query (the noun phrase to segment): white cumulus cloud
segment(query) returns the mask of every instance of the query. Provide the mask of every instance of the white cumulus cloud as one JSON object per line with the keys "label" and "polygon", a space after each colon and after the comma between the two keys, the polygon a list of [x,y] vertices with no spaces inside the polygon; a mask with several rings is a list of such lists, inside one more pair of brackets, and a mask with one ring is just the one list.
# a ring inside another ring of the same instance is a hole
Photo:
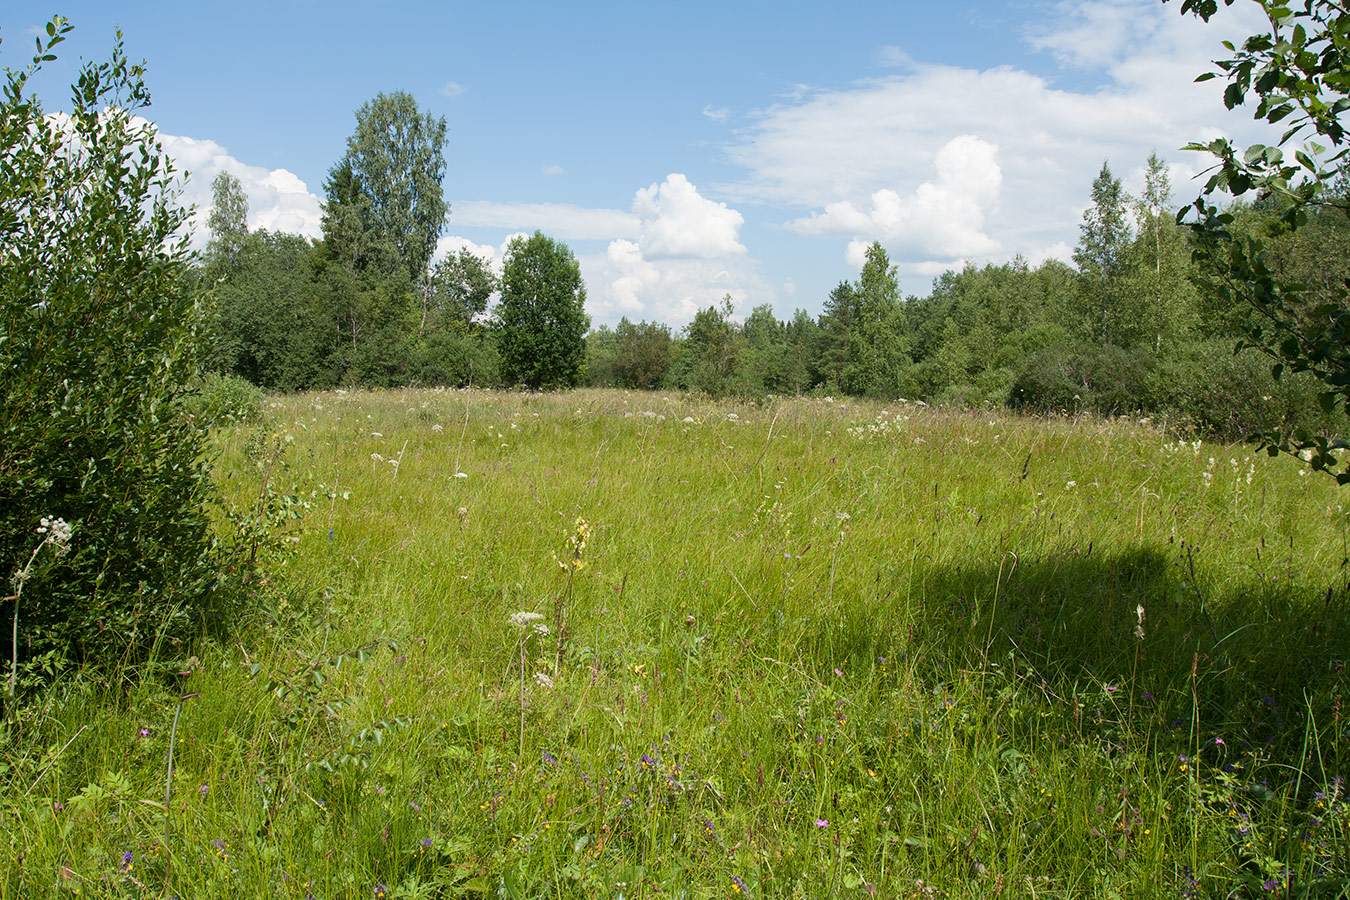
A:
{"label": "white cumulus cloud", "polygon": [[700,195],[695,186],[682,174],[672,173],[663,182],[638,191],[633,202],[633,211],[640,223],[640,242],[645,254],[654,257],[695,257],[709,259],[745,254],[747,250],[739,239],[739,229],[744,223],[743,215],[723,203],[710,200]]}
{"label": "white cumulus cloud", "polygon": [[229,154],[225,148],[213,141],[160,133],[159,137],[167,153],[186,176],[182,183],[181,201],[197,208],[192,220],[195,247],[203,247],[209,238],[206,222],[212,206],[211,182],[221,171],[228,171],[239,180],[248,201],[248,224],[250,228],[299,234],[313,238],[321,237],[321,201],[300,178],[284,168],[272,169],[246,164]]}
{"label": "white cumulus cloud", "polygon": [[744,178],[715,187],[728,202],[802,209],[784,224],[798,233],[848,241],[879,238],[904,271],[920,274],[942,263],[1001,261],[1013,256],[1065,258],[1061,248],[1074,245],[1092,181],[1105,159],[1133,194],[1141,191],[1143,163],[1154,149],[1168,159],[1177,205],[1199,192],[1194,177],[1209,164],[1206,157],[1177,149],[1190,142],[1228,135],[1240,144],[1272,141],[1279,133],[1252,121],[1250,110],[1226,111],[1222,102],[1223,80],[1194,84],[1195,75],[1214,69],[1209,60],[1226,54],[1219,41],[1243,37],[1261,27],[1258,4],[1228,6],[1208,25],[1151,0],[1062,0],[1050,5],[1045,25],[1022,36],[1053,65],[1044,75],[1006,66],[981,70],[922,62],[920,47],[882,49],[882,59],[898,66],[892,73],[844,87],[791,96],[762,111],[726,153],[745,170]]}
{"label": "white cumulus cloud", "polygon": [[[704,197],[683,174],[671,173],[664,180],[636,190],[630,211],[547,203],[455,202],[452,221],[458,226],[509,228],[527,232],[537,229],[551,236],[569,240],[605,242],[603,251],[577,254],[587,286],[587,309],[595,324],[613,324],[622,316],[680,325],[690,320],[699,309],[716,304],[727,293],[738,303],[753,296],[756,302],[771,302],[777,293],[762,282],[739,234],[745,217],[727,204]],[[445,237],[439,242],[437,254],[455,252],[463,245],[499,265],[507,243],[496,249],[458,237]]]}
{"label": "white cumulus cloud", "polygon": [[[787,224],[790,229],[806,235],[836,235],[852,237],[855,244],[879,240],[888,246],[903,248],[909,256],[947,257],[994,253],[1000,244],[983,230],[989,214],[997,209],[1002,179],[997,146],[971,135],[960,135],[939,148],[934,163],[936,178],[921,184],[907,197],[888,187],[875,191],[861,207],[848,200],[827,204],[823,211]],[[852,263],[857,254],[851,246],[848,258]]]}

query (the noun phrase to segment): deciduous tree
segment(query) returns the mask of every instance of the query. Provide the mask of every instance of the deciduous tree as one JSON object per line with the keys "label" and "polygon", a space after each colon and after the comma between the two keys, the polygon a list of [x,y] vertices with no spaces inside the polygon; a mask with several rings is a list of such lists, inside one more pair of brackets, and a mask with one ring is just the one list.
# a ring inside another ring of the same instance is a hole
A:
{"label": "deciduous tree", "polygon": [[1092,204],[1084,213],[1080,229],[1080,242],[1074,253],[1074,260],[1084,278],[1084,288],[1089,310],[1099,324],[1098,337],[1103,345],[1110,341],[1112,319],[1119,295],[1119,281],[1130,237],[1129,225],[1126,216],[1126,197],[1119,179],[1112,175],[1108,162],[1104,162],[1092,185]]}
{"label": "deciduous tree", "polygon": [[199,368],[200,295],[189,276],[187,217],[172,189],[177,176],[151,124],[136,113],[150,101],[141,66],[126,58],[119,33],[110,60],[81,66],[68,114],[48,114],[28,84],[71,28],[58,16],[47,27],[30,66],[4,69],[0,124],[0,578],[8,580],[42,537],[34,532],[42,519],[60,517],[73,527],[68,554],[41,584],[22,591],[23,606],[6,606],[4,634],[18,639],[4,656],[54,652],[111,664],[185,637],[209,615],[220,571],[204,503],[211,494],[204,423],[188,415],[184,402]]}
{"label": "deciduous tree", "polygon": [[395,261],[406,273],[411,284],[419,284],[424,280],[437,239],[442,232],[449,209],[441,189],[446,166],[443,151],[446,141],[446,120],[421,112],[411,94],[401,91],[386,95],[382,93],[356,111],[357,127],[348,140],[346,153],[331,172],[326,188],[325,235],[340,231],[349,244],[353,228],[370,233],[368,237],[393,247]]}
{"label": "deciduous tree", "polygon": [[233,174],[222,170],[212,181],[212,208],[207,221],[210,237],[207,248],[209,256],[228,267],[236,261],[248,232],[247,222],[248,202],[240,182]]}
{"label": "deciduous tree", "polygon": [[569,247],[536,231],[532,237],[516,237],[509,244],[504,262],[498,317],[502,374],[507,383],[521,384],[533,389],[571,387],[579,383],[585,363],[585,335],[590,320],[584,310],[586,292],[578,264]]}

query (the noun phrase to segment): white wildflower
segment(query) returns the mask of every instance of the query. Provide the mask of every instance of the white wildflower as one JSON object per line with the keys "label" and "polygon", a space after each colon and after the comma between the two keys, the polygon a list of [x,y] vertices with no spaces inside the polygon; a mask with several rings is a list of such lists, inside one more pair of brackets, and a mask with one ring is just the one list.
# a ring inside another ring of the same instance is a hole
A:
{"label": "white wildflower", "polygon": [[545,637],[551,632],[547,624],[541,622],[533,625],[533,630],[536,635],[540,637]]}
{"label": "white wildflower", "polygon": [[370,457],[373,461],[380,462],[384,462],[385,458],[380,454],[376,452],[372,452]]}
{"label": "white wildflower", "polygon": [[535,674],[534,679],[537,685],[551,690],[554,686],[554,683],[551,677],[547,674],[543,672],[539,672]]}
{"label": "white wildflower", "polygon": [[543,615],[535,612],[521,611],[511,615],[508,622],[517,627],[523,629],[529,624],[544,619]]}
{"label": "white wildflower", "polygon": [[438,423],[432,425],[431,429],[433,433],[443,433],[443,426]]}
{"label": "white wildflower", "polygon": [[43,517],[35,532],[46,535],[45,542],[50,543],[58,556],[65,554],[68,550],[72,534],[71,526],[59,517],[55,518]]}

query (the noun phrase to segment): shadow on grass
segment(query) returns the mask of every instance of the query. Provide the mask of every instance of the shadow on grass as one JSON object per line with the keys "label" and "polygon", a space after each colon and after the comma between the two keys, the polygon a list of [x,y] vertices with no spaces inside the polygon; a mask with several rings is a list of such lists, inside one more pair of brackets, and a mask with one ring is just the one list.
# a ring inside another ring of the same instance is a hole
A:
{"label": "shadow on grass", "polygon": [[1343,574],[1320,585],[1284,562],[1262,570],[1258,561],[1239,583],[1212,584],[1199,552],[1165,545],[1104,554],[1090,547],[1019,559],[1010,554],[977,566],[918,566],[910,573],[895,572],[892,596],[911,597],[894,613],[874,608],[848,611],[815,640],[832,643],[835,658],[908,654],[920,674],[938,681],[992,667],[1016,671],[1021,682],[1070,703],[1091,706],[1093,697],[1134,704],[1155,745],[1173,748],[1218,740],[1234,751],[1252,752],[1313,777],[1344,775],[1350,759],[1350,670],[1350,592]]}

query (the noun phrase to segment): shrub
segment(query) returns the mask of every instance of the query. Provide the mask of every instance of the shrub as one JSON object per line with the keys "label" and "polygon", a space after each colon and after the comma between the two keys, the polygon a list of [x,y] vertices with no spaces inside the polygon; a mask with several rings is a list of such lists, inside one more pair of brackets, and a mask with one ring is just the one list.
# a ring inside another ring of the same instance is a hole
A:
{"label": "shrub", "polygon": [[1119,415],[1155,409],[1158,403],[1154,376],[1155,362],[1151,353],[1141,348],[1130,349],[1113,346],[1089,346],[1075,350],[1059,347],[1050,347],[1029,356],[1019,369],[1009,392],[1009,404],[1015,408],[1046,412],[1088,410],[1104,415]]}
{"label": "shrub", "polygon": [[1012,408],[1044,412],[1077,410],[1081,405],[1083,386],[1075,382],[1070,352],[1061,347],[1050,347],[1028,356],[1019,369],[1009,393],[1009,404]]}
{"label": "shrub", "polygon": [[1236,354],[1230,341],[1218,340],[1186,347],[1163,362],[1158,373],[1163,405],[1182,428],[1228,440],[1242,440],[1260,431],[1286,437],[1299,427],[1326,437],[1345,436],[1348,423],[1340,411],[1325,412],[1317,399],[1321,386],[1310,373],[1286,373],[1278,381],[1272,377],[1269,358],[1252,348]]}
{"label": "shrub", "polygon": [[142,67],[127,61],[119,35],[109,62],[82,66],[69,114],[48,115],[26,86],[70,28],[59,16],[49,25],[30,66],[8,71],[0,116],[0,230],[5,255],[0,274],[0,562],[7,581],[38,543],[37,527],[43,517],[61,517],[74,528],[68,553],[41,578],[25,584],[17,614],[20,658],[50,649],[105,662],[147,651],[162,637],[183,634],[208,613],[218,572],[204,504],[211,490],[204,458],[205,423],[186,414],[182,399],[198,369],[199,293],[189,286],[186,213],[175,204],[171,184],[174,173],[150,124],[132,114],[148,102]]}
{"label": "shrub", "polygon": [[183,407],[186,412],[204,422],[208,427],[212,425],[255,421],[262,413],[264,398],[262,390],[240,376],[207,373],[191,381],[193,390],[183,396]]}
{"label": "shrub", "polygon": [[416,351],[413,361],[413,379],[418,385],[433,386],[464,387],[468,385],[488,387],[500,383],[500,360],[492,335],[478,328],[470,333],[450,328],[429,335],[422,346]]}

